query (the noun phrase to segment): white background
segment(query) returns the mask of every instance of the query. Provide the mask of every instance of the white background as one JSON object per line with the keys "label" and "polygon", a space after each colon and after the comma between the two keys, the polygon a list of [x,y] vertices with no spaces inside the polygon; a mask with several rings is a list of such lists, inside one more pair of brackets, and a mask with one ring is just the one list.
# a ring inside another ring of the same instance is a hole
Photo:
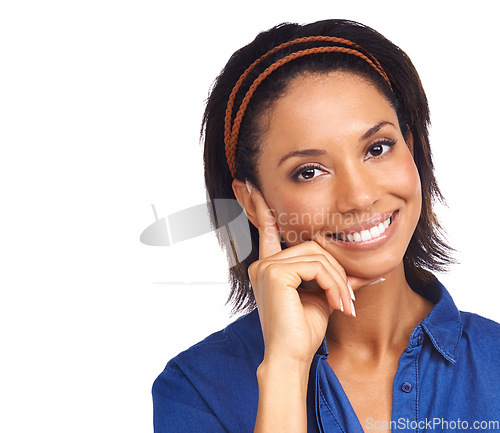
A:
{"label": "white background", "polygon": [[[406,51],[418,69],[429,99],[433,123],[431,135],[438,179],[450,207],[438,212],[462,263],[442,278],[459,307],[500,321],[498,269],[500,234],[498,217],[499,103],[497,10],[494,2],[310,1],[306,2],[234,1],[182,2],[96,0],[91,1],[4,2],[0,11],[0,90],[1,280],[0,431],[5,432],[152,432],[151,384],[171,357],[232,320],[226,306],[226,264],[212,233],[171,247],[147,247],[138,242],[141,231],[155,220],[150,204],[154,203],[160,217],[205,201],[199,131],[204,102],[210,85],[231,54],[261,31],[283,21],[307,22],[327,18],[351,18],[374,27]],[[171,281],[207,281],[215,284],[157,284]]]}

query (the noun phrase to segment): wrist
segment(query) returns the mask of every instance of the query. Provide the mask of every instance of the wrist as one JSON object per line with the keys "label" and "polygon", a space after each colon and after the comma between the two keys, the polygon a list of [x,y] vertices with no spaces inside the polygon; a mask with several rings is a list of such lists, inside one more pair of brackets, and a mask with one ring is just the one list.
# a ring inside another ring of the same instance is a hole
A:
{"label": "wrist", "polygon": [[265,356],[263,361],[259,366],[257,370],[257,378],[259,385],[271,382],[280,383],[285,387],[290,386],[295,387],[299,386],[306,391],[308,382],[311,363],[293,359],[278,359]]}
{"label": "wrist", "polygon": [[257,375],[259,390],[259,407],[254,432],[268,432],[285,431],[289,433],[305,433],[307,429],[307,392],[310,364],[293,360],[269,358],[265,358],[258,368]]}

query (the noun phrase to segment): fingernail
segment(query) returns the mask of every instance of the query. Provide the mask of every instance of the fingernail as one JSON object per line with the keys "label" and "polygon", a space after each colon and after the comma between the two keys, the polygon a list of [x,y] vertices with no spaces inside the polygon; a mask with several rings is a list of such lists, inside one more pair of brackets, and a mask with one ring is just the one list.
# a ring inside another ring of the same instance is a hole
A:
{"label": "fingernail", "polygon": [[343,312],[344,310],[342,299],[340,297],[340,311]]}
{"label": "fingernail", "polygon": [[250,195],[252,191],[252,186],[250,182],[248,180],[246,181],[245,181],[247,189],[249,193]]}
{"label": "fingernail", "polygon": [[382,278],[379,279],[367,285],[373,285],[378,283],[381,282],[385,281],[386,279],[382,277]]}
{"label": "fingernail", "polygon": [[355,317],[356,317],[356,314],[353,302],[351,299],[351,304],[352,316]]}
{"label": "fingernail", "polygon": [[347,284],[350,294],[352,300],[356,300],[354,293],[349,281],[347,281]]}

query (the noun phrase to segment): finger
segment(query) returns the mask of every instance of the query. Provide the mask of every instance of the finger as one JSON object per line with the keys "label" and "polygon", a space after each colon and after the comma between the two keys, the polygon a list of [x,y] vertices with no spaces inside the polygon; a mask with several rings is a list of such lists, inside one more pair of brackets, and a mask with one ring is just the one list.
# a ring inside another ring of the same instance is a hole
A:
{"label": "finger", "polygon": [[[347,279],[343,270],[340,273],[337,267],[333,266],[331,262],[326,255],[320,252],[316,254],[302,255],[295,255],[284,257],[281,253],[276,255],[266,263],[268,264],[281,263],[317,262],[321,262],[334,281],[338,297],[343,297],[345,302],[351,299],[349,290],[347,284]],[[302,284],[303,287],[308,288],[309,284]],[[262,266],[266,266],[265,262]]]}
{"label": "finger", "polygon": [[[381,282],[381,277],[370,278],[370,279],[345,274],[345,271],[338,261],[329,253],[325,250],[326,255],[334,261],[334,266],[341,268],[344,274],[346,282],[348,283],[349,289],[353,296],[352,297],[355,301],[353,290],[357,290],[357,289],[370,284],[375,283]],[[313,241],[319,245],[323,249],[324,249],[323,245],[325,245],[321,239],[321,235],[319,231],[313,236]],[[383,278],[382,281],[386,281]]]}
{"label": "finger", "polygon": [[345,282],[347,282],[347,276],[344,269],[331,253],[325,250],[320,244],[315,241],[307,241],[302,243],[286,249],[279,253],[279,258],[289,258],[295,256],[300,256],[321,254],[325,257],[342,277]]}
{"label": "finger", "polygon": [[[281,251],[275,257],[280,259],[291,260],[296,257],[300,260],[306,260],[305,258],[309,256],[315,256],[314,260],[322,260],[317,256],[322,256],[329,266],[325,263],[325,267],[329,269],[336,282],[339,291],[337,295],[341,298],[344,312],[347,315],[352,315],[355,310],[354,306],[352,302],[355,298],[354,292],[349,286],[348,278],[344,269],[340,263],[316,241],[307,241]],[[332,295],[330,291],[328,298],[330,300]]]}
{"label": "finger", "polygon": [[259,192],[254,186],[249,192],[255,206],[259,233],[259,257],[260,259],[268,257],[282,251],[279,232],[273,215],[260,191]]}
{"label": "finger", "polygon": [[313,237],[312,239],[313,243],[317,244],[325,253],[332,263],[339,271],[344,276],[344,280],[345,280],[347,284],[347,275],[342,265],[335,259],[333,255],[328,252],[324,247],[324,241],[322,241],[321,236],[321,232],[318,231]]}
{"label": "finger", "polygon": [[382,282],[386,279],[381,277],[370,278],[370,279],[359,277],[349,275],[347,278],[350,285],[354,290],[357,290],[365,286],[368,286],[373,284],[377,284]]}
{"label": "finger", "polygon": [[[332,308],[340,310],[342,305],[346,301],[342,301],[339,291],[338,282],[322,261],[303,261],[281,263],[277,262],[270,263],[268,269],[269,274],[276,272],[280,275],[280,279],[284,285],[295,290],[299,289],[299,284],[303,281],[316,281],[320,289],[325,292],[328,302]],[[307,289],[300,289],[304,292],[315,293]],[[345,283],[341,283],[345,286]]]}
{"label": "finger", "polygon": [[[312,292],[315,288],[325,291],[328,302],[333,309],[341,309],[345,304],[344,312],[349,315],[352,314],[351,298],[346,282],[341,274],[335,269],[327,258],[323,254],[296,256],[278,259],[273,257],[267,261],[261,262],[261,272],[266,270],[270,265],[277,269],[276,265],[281,265],[279,272],[283,274],[290,264],[294,265],[297,270],[302,269],[304,264],[312,266],[312,270],[319,262],[322,266],[322,272],[326,272],[327,276],[322,278],[322,281],[319,280],[320,277],[312,277],[304,271],[300,273],[301,281],[294,281],[302,289],[306,292]],[[313,284],[308,284],[314,280],[317,285]],[[294,270],[293,265],[290,269]]]}

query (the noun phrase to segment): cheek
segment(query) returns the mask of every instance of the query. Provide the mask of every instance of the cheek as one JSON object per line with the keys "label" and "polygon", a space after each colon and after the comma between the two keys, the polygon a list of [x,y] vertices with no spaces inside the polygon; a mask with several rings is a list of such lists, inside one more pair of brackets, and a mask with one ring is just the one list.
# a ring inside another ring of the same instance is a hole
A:
{"label": "cheek", "polygon": [[287,245],[292,246],[312,239],[315,233],[324,226],[325,214],[324,201],[320,195],[316,194],[312,195],[313,199],[311,199],[311,195],[301,196],[296,194],[293,198],[273,200],[272,210],[281,234]]}
{"label": "cheek", "polygon": [[391,177],[393,184],[392,190],[394,194],[400,198],[404,203],[408,233],[408,237],[411,238],[420,217],[422,204],[422,194],[420,177],[412,156],[410,156],[399,163],[397,167],[394,167]]}
{"label": "cheek", "polygon": [[408,200],[416,200],[418,203],[421,199],[421,186],[419,173],[412,156],[409,152],[404,157],[399,159],[395,165],[389,170],[387,172],[392,174],[388,177],[393,188],[395,194],[399,195],[402,198]]}

